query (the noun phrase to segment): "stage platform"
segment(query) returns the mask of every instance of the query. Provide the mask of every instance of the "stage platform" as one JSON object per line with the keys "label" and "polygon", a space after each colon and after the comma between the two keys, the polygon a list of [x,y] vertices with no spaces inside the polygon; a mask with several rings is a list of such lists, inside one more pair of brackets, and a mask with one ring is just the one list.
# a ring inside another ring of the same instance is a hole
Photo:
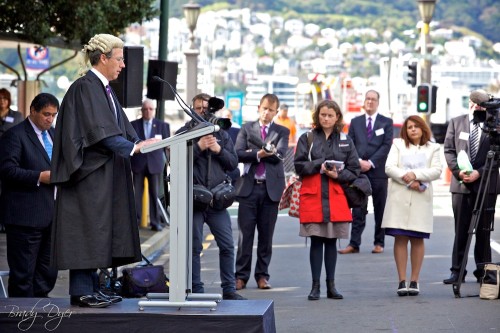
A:
{"label": "stage platform", "polygon": [[267,300],[221,301],[213,311],[206,308],[169,308],[145,307],[143,311],[139,310],[138,299],[125,299],[121,302],[102,309],[95,309],[75,307],[69,304],[69,298],[1,298],[0,303],[0,332],[17,332],[21,331],[34,332],[66,332],[70,333],[79,332],[145,332],[149,333],[162,332],[208,332],[212,333],[219,332],[227,333],[232,332],[244,333],[249,332],[276,332],[273,301]]}

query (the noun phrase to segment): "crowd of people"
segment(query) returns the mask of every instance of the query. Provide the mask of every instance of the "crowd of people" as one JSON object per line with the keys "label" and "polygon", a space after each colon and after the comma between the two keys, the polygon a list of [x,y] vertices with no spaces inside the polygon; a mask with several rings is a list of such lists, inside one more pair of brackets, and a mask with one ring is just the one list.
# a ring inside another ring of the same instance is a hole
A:
{"label": "crowd of people", "polygon": [[[424,240],[429,238],[433,230],[433,181],[441,176],[440,145],[433,143],[431,129],[420,116],[409,116],[403,123],[400,138],[393,138],[393,121],[378,112],[380,96],[374,89],[365,94],[364,114],[352,119],[347,134],[341,108],[335,101],[326,100],[317,104],[312,116],[312,129],[296,138],[296,126],[275,94],[265,94],[260,100],[257,120],[243,124],[241,128],[225,129],[193,140],[193,183],[211,190],[221,183],[233,183],[239,205],[237,221],[239,234],[235,254],[230,215],[226,208],[214,204],[193,210],[192,269],[192,293],[204,293],[200,257],[203,250],[203,225],[207,224],[219,249],[219,266],[223,300],[246,300],[237,291],[246,288],[252,278],[259,289],[271,289],[269,266],[272,258],[273,242],[279,203],[285,187],[285,158],[292,155],[294,171],[301,181],[299,216],[299,236],[311,238],[309,257],[312,285],[308,300],[320,300],[320,281],[323,262],[325,266],[327,298],[342,300],[343,296],[335,287],[336,256],[359,253],[367,218],[367,202],[358,207],[351,208],[344,190],[364,173],[371,185],[375,227],[372,254],[384,253],[386,235],[394,237],[394,259],[398,278],[396,291],[399,296],[414,296],[420,293],[419,278],[425,251]],[[69,292],[71,305],[95,308],[107,307],[122,300],[120,295],[102,290],[97,282],[97,269],[134,263],[141,260],[139,229],[143,215],[144,180],[148,179],[150,228],[161,232],[162,226],[158,197],[168,161],[168,149],[141,154],[141,148],[171,136],[169,124],[155,118],[155,102],[146,98],[141,106],[142,118],[130,122],[109,84],[125,66],[122,40],[112,35],[98,33],[83,48],[84,59],[92,66],[87,73],[72,84],[60,104],[54,96],[44,93],[37,95],[31,104],[29,116],[23,121],[21,113],[10,110],[10,93],[0,88],[0,225],[5,226],[9,270],[9,296],[14,297],[47,297],[55,284],[58,270],[69,270]],[[470,114],[454,118],[449,125],[444,145],[446,162],[453,175],[450,187],[455,224],[455,237],[452,254],[451,276],[442,283],[456,283],[464,258],[469,226],[481,179],[486,171],[489,137],[479,130],[481,121],[473,114],[485,110],[470,100]],[[497,195],[500,191],[499,173],[494,171],[477,231],[474,254],[477,269],[473,272],[478,281],[484,273],[484,263],[491,261],[490,227]],[[211,96],[202,93],[192,98],[192,108],[199,117],[208,118],[213,111],[208,107]],[[473,168],[465,171],[457,159],[463,150],[468,157]],[[252,272],[253,244],[257,230],[257,245],[255,265]],[[196,126],[197,120],[190,120],[179,131],[184,132]],[[351,239],[345,249],[337,249],[338,239]],[[408,243],[410,247],[411,273],[407,277]],[[22,208],[29,201],[31,210]],[[57,123],[54,130],[53,123],[57,114]]]}

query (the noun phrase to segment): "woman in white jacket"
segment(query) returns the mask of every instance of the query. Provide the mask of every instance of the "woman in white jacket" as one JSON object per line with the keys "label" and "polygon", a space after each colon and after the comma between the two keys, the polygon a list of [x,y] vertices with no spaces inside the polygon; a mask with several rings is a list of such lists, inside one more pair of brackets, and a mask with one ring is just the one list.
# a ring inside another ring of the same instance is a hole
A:
{"label": "woman in white jacket", "polygon": [[[400,139],[395,139],[392,146],[386,163],[385,170],[389,178],[388,196],[385,209],[382,226],[387,234],[395,237],[394,248],[394,256],[399,277],[399,283],[397,292],[398,296],[419,295],[419,275],[422,265],[425,251],[424,240],[429,237],[433,230],[433,192],[432,181],[440,177],[442,166],[440,160],[440,145],[430,142],[431,132],[429,127],[421,117],[414,115],[407,118],[402,127]],[[409,286],[406,282],[406,273],[408,254],[408,241],[411,245],[411,276]]]}

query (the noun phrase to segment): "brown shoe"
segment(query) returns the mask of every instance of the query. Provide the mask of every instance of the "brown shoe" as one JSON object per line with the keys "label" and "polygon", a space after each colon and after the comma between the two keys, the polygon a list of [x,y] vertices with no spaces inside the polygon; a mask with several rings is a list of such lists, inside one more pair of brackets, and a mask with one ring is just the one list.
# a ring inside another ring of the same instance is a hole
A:
{"label": "brown shoe", "polygon": [[246,288],[246,282],[244,280],[237,278],[236,277],[236,282],[235,284],[236,290],[241,290]]}
{"label": "brown shoe", "polygon": [[258,281],[258,288],[261,289],[271,289],[271,286],[266,278],[260,278]]}
{"label": "brown shoe", "polygon": [[349,245],[344,249],[340,250],[338,250],[338,253],[342,254],[359,253],[359,248],[354,248],[353,246]]}
{"label": "brown shoe", "polygon": [[379,245],[375,245],[375,246],[372,251],[372,253],[382,253],[384,252],[384,248],[383,247]]}

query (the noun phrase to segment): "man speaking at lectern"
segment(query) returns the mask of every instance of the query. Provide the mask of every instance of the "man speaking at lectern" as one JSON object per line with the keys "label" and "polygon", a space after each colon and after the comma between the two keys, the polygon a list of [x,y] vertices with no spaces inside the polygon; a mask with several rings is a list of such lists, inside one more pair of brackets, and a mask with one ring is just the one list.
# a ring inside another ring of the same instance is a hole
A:
{"label": "man speaking at lectern", "polygon": [[109,81],[116,79],[125,65],[123,55],[123,42],[115,36],[106,34],[97,34],[82,48],[85,62],[89,61],[92,67],[86,74],[71,85],[62,102],[56,125],[51,172],[51,183],[57,185],[57,192],[53,233],[53,259],[57,269],[69,269],[69,293],[71,297],[71,305],[86,307],[105,307],[122,299],[118,296],[102,294],[95,285],[96,269],[103,267],[115,267],[136,262],[141,260],[140,244],[136,216],[130,161],[132,155],[140,152],[140,148],[151,143],[160,141],[156,139],[140,141],[109,85]]}

